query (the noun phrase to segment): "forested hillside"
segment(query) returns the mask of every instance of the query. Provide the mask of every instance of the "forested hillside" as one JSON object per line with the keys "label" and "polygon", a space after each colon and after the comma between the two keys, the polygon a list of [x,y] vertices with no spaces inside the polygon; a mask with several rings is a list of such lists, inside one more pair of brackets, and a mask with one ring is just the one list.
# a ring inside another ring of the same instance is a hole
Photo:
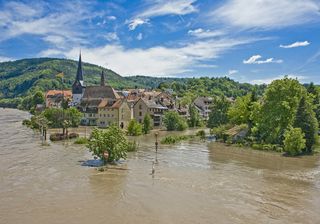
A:
{"label": "forested hillside", "polygon": [[[30,94],[38,90],[45,91],[49,89],[61,89],[62,87],[61,79],[56,78],[56,75],[62,72],[64,73],[64,79],[63,88],[70,88],[74,80],[77,69],[77,62],[72,60],[47,58],[37,58],[35,59],[26,59],[9,62],[0,63],[0,98],[7,98],[22,97]],[[84,74],[84,78],[87,85],[99,84],[99,82],[101,71],[104,70],[106,77],[108,83],[116,88],[125,88],[129,87],[133,88],[136,86],[142,86],[124,78],[112,71],[99,66],[86,63],[83,63]]]}
{"label": "forested hillside", "polygon": [[[15,107],[20,104],[22,100],[38,91],[44,92],[50,89],[70,89],[75,77],[78,62],[66,59],[46,58],[34,58],[0,63],[0,106],[11,107]],[[224,95],[228,97],[236,97],[245,95],[255,89],[257,94],[261,95],[266,87],[262,85],[253,85],[245,83],[240,83],[226,77],[216,78],[202,77],[204,78],[159,78],[142,76],[124,77],[121,76],[111,70],[95,65],[87,63],[83,63],[84,75],[84,80],[86,85],[95,85],[99,84],[101,71],[105,72],[107,82],[113,87],[117,89],[132,88],[148,88],[152,89],[156,88],[173,90],[174,94],[180,97],[188,96],[189,100],[199,96],[218,96]],[[56,76],[60,73],[64,73],[63,84],[61,79]]]}

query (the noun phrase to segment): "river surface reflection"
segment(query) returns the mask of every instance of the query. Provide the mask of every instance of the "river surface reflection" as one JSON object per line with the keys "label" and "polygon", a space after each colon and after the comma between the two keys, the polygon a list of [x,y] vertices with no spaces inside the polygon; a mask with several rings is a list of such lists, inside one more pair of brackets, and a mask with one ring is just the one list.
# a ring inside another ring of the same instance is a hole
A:
{"label": "river surface reflection", "polygon": [[[8,109],[0,109],[0,224],[20,223],[31,224],[38,223],[147,223],[247,223],[320,223],[320,163],[319,156],[310,156],[299,158],[286,158],[277,154],[230,147],[215,143],[195,142],[191,141],[172,146],[161,145],[156,156],[154,148],[154,136],[150,135],[137,138],[140,150],[129,154],[127,160],[105,172],[99,172],[91,167],[82,165],[87,161],[94,159],[84,146],[75,145],[71,142],[61,143],[52,143],[48,146],[42,146],[38,134],[21,125],[21,121],[29,116],[26,112]],[[153,161],[155,163],[155,175],[150,175]],[[159,135],[166,135],[164,131]]]}

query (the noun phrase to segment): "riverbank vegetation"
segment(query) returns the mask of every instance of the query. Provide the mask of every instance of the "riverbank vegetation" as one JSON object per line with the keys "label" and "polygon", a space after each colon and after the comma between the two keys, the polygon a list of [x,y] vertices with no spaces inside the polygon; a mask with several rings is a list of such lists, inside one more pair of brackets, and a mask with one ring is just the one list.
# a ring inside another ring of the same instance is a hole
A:
{"label": "riverbank vegetation", "polygon": [[[287,77],[283,79],[273,81],[267,88],[263,96],[259,97],[255,91],[244,96],[237,98],[233,104],[223,100],[213,108],[209,119],[208,126],[213,129],[210,131],[220,140],[224,142],[240,144],[250,146],[256,149],[283,151],[292,156],[308,153],[312,153],[315,146],[318,142],[318,126],[317,113],[319,113],[319,105],[320,91],[312,84],[305,87],[296,80]],[[214,118],[215,122],[211,123],[210,118]]]}

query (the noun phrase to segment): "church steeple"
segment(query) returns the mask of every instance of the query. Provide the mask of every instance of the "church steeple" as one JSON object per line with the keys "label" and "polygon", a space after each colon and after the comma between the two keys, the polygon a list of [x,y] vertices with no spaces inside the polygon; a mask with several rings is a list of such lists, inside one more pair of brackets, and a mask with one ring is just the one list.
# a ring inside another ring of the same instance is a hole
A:
{"label": "church steeple", "polygon": [[83,74],[82,63],[81,56],[81,52],[80,50],[78,65],[76,79],[78,81],[83,81]]}
{"label": "church steeple", "polygon": [[101,77],[100,86],[105,86],[105,79],[104,72],[102,69]]}

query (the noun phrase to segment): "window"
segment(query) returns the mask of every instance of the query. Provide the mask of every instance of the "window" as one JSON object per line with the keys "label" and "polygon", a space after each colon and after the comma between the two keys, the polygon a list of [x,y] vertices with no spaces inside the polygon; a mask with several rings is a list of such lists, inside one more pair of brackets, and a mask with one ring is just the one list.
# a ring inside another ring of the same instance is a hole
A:
{"label": "window", "polygon": [[139,105],[139,109],[142,109],[142,105]]}
{"label": "window", "polygon": [[142,112],[140,110],[139,115],[140,116],[142,116]]}
{"label": "window", "polygon": [[106,117],[106,114],[104,114],[104,117]]}

